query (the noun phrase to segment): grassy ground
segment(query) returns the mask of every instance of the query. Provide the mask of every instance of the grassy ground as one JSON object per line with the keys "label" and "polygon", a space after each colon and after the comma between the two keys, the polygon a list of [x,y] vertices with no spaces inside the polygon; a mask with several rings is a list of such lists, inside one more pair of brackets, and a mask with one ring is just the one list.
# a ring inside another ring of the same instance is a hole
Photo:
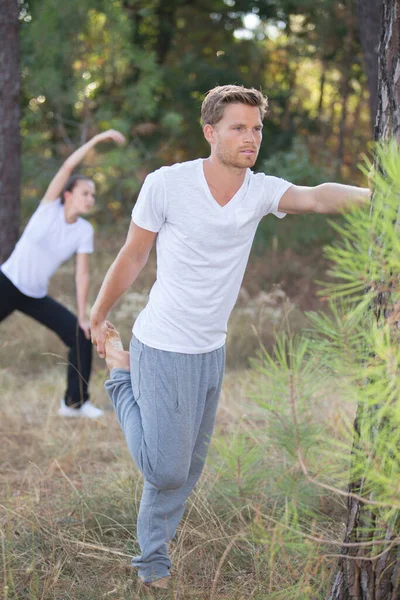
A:
{"label": "grassy ground", "polygon": [[[129,560],[138,550],[135,535],[135,525],[142,483],[125,446],[121,431],[102,387],[106,374],[103,362],[96,357],[91,385],[92,401],[105,410],[105,417],[97,422],[71,422],[57,417],[57,410],[64,386],[65,350],[56,337],[22,315],[14,315],[0,326],[1,451],[0,506],[2,558],[1,589],[5,600],[92,600],[97,599],[123,600],[153,597],[139,585]],[[295,537],[288,542],[286,534],[294,522],[287,518],[289,506],[296,497],[303,506],[311,506],[318,517],[306,530],[318,536],[340,539],[344,504],[307,486],[295,466],[286,460],[267,438],[269,415],[249,397],[259,384],[259,375],[242,367],[228,370],[224,384],[215,435],[208,463],[200,483],[190,500],[176,540],[171,547],[174,569],[173,587],[167,595],[160,593],[153,598],[212,600],[263,600],[324,599],[334,563],[321,547]],[[331,392],[315,398],[315,414],[328,428],[340,420],[344,411],[352,413],[335,394]],[[59,299],[73,306],[72,266],[67,264],[56,278],[52,287]],[[95,290],[114,251],[112,242],[98,254],[94,267]],[[129,339],[132,317],[122,302],[114,312],[126,343]],[[154,261],[137,285],[138,291],[148,289],[154,277]],[[232,338],[230,352],[235,357],[236,340],[252,334],[247,326],[241,335]]]}

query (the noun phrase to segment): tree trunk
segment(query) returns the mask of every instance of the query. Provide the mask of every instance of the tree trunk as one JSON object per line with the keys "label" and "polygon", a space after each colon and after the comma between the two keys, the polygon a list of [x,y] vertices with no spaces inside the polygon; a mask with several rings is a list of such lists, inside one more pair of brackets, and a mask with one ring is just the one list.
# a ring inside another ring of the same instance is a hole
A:
{"label": "tree trunk", "polygon": [[343,163],[345,140],[345,136],[347,120],[348,107],[348,103],[350,92],[350,64],[344,66],[344,69],[342,74],[341,91],[341,118],[339,128],[337,153],[336,160],[336,168],[335,179],[337,179],[340,175]]}
{"label": "tree trunk", "polygon": [[8,257],[17,241],[19,228],[20,178],[20,138],[19,123],[20,113],[19,102],[20,84],[19,61],[19,31],[18,8],[17,0],[0,0],[0,7],[0,264]]}
{"label": "tree trunk", "polygon": [[354,15],[352,11],[350,11],[347,16],[347,32],[344,38],[343,43],[345,51],[345,58],[342,67],[342,73],[340,86],[341,104],[341,118],[339,128],[338,143],[335,178],[339,178],[343,162],[345,143],[345,138],[348,109],[348,103],[351,90],[350,79],[351,81],[351,72],[355,33],[355,28],[356,24]]}
{"label": "tree trunk", "polygon": [[395,137],[400,145],[400,0],[384,0],[382,26],[382,32],[380,45],[379,64],[379,91],[375,132],[375,139],[387,139],[390,137]]}
{"label": "tree trunk", "polygon": [[382,0],[356,0],[357,11],[359,20],[360,38],[364,54],[364,58],[369,90],[369,101],[372,125],[374,128],[377,111],[378,95],[378,49],[380,37],[382,16]]}
{"label": "tree trunk", "polygon": [[[400,555],[398,546],[389,547],[390,541],[400,535],[400,514],[392,515],[390,524],[386,523],[376,508],[372,511],[371,507],[349,496],[348,503],[348,517],[344,543],[358,543],[378,539],[387,541],[389,546],[380,546],[380,557],[369,561],[374,555],[365,547],[343,547],[341,553],[344,557],[340,561],[330,600],[400,600]],[[377,117],[375,134],[377,139],[387,139],[394,136],[400,144],[400,0],[383,0],[381,39],[379,49],[378,93]],[[378,427],[371,434],[371,439],[363,440],[361,434],[364,415],[360,405],[356,415],[354,450],[373,446],[380,433]],[[348,491],[368,499],[372,499],[368,491],[368,480],[367,476],[351,481]],[[376,298],[375,315],[378,320],[388,317],[386,306],[388,301],[387,294],[381,294]]]}
{"label": "tree trunk", "polygon": [[319,89],[319,99],[317,113],[317,120],[320,124],[321,123],[323,110],[324,98],[326,78],[326,69],[325,65],[323,61],[321,61],[322,70],[320,78]]}
{"label": "tree trunk", "polygon": [[176,17],[177,5],[176,0],[170,0],[166,3],[165,0],[160,0],[157,11],[158,21],[158,33],[155,50],[157,57],[157,61],[159,65],[163,65],[165,63],[168,53],[173,41],[176,28]]}

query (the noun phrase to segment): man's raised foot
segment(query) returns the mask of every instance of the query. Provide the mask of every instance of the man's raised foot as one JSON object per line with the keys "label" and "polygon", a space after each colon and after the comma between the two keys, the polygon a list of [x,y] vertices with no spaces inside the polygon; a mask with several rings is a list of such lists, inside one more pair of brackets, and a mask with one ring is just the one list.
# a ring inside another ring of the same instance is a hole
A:
{"label": "man's raised foot", "polygon": [[120,335],[114,326],[108,321],[106,321],[107,329],[105,347],[105,358],[107,366],[111,372],[112,369],[122,369],[128,371],[130,370],[129,352],[124,350]]}

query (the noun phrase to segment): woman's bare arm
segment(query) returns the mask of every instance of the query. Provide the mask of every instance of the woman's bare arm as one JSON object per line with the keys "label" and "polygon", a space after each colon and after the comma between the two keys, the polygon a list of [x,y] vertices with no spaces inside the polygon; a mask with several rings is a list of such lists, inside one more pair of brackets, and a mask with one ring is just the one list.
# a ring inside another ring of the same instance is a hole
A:
{"label": "woman's bare arm", "polygon": [[90,326],[87,311],[90,279],[89,268],[89,254],[83,253],[78,253],[76,256],[76,273],[75,277],[76,289],[76,296],[78,319],[79,325],[84,332],[86,338],[90,340]]}
{"label": "woman's bare arm", "polygon": [[123,144],[125,140],[124,136],[119,132],[114,130],[109,130],[94,136],[91,140],[90,140],[80,147],[67,158],[50,183],[41,201],[42,204],[51,202],[59,198],[64,187],[76,166],[82,161],[90,150],[98,143],[104,141],[113,141],[119,144]]}

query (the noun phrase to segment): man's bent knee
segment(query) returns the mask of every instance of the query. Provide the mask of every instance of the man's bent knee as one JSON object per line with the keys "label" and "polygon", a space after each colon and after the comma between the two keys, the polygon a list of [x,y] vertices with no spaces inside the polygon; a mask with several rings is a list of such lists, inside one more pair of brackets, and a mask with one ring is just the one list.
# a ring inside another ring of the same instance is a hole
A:
{"label": "man's bent knee", "polygon": [[146,477],[147,480],[159,490],[172,490],[181,488],[187,481],[188,473],[186,470],[166,470],[156,469],[154,473],[150,477]]}

